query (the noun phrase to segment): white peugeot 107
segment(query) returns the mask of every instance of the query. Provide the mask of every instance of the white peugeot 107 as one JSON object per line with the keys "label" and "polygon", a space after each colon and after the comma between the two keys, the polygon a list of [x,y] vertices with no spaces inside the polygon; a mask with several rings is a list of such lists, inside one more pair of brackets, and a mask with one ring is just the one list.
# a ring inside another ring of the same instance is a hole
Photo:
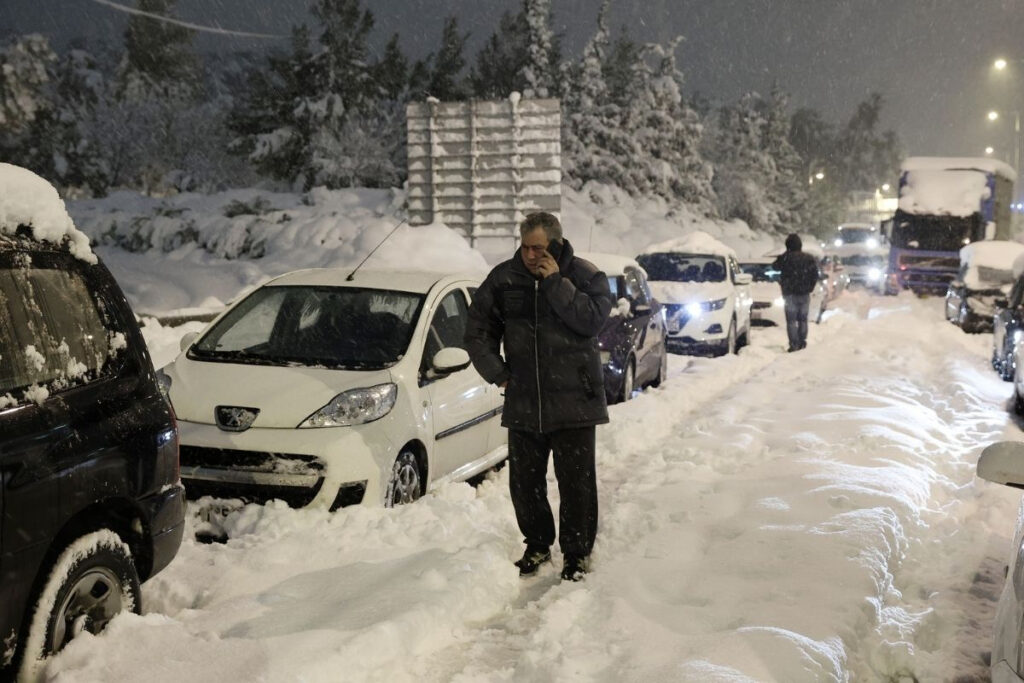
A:
{"label": "white peugeot 107", "polygon": [[294,506],[313,504],[332,509],[358,503],[394,505],[417,499],[437,480],[465,480],[488,470],[506,457],[506,432],[500,425],[502,393],[479,377],[462,345],[470,297],[481,280],[477,277],[404,272],[317,270],[296,271],[268,282],[229,308],[198,337],[185,336],[181,355],[161,373],[177,415],[181,434],[181,476],[189,496],[213,495],[239,497],[256,502],[279,498]]}

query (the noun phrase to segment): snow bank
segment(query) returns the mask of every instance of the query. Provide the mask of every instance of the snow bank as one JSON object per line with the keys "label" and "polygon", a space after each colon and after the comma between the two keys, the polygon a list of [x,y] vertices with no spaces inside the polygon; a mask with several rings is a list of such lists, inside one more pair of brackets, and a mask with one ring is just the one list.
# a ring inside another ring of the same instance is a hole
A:
{"label": "snow bank", "polygon": [[945,215],[965,217],[978,212],[982,201],[990,196],[991,191],[987,184],[985,172],[972,170],[916,170],[906,172],[904,185],[900,188],[899,209],[909,213],[923,215]]}
{"label": "snow bank", "polygon": [[185,309],[219,310],[229,301],[271,278],[293,270],[322,267],[353,267],[380,245],[367,262],[368,267],[447,272],[486,271],[487,263],[460,233],[439,224],[411,227],[400,223],[405,195],[393,191],[357,189],[331,191],[318,188],[304,194],[276,193],[240,189],[213,195],[186,194],[157,200],[132,193],[118,193],[107,198],[69,203],[69,208],[84,231],[102,246],[96,248],[118,279],[137,313],[152,315],[180,314]]}
{"label": "snow bank", "polygon": [[644,271],[634,259],[614,254],[610,254],[594,252],[577,253],[578,257],[590,262],[607,275],[612,276],[622,275],[627,267],[631,267]]}
{"label": "snow bank", "polygon": [[740,220],[726,221],[714,220],[689,211],[683,207],[672,207],[662,198],[633,198],[618,188],[591,182],[578,191],[563,184],[561,218],[564,232],[578,251],[594,251],[633,256],[643,253],[648,246],[698,231],[704,232],[730,247],[738,254],[746,256],[763,254],[779,245],[781,240],[778,236],[756,233]]}
{"label": "snow bank", "polygon": [[55,188],[47,181],[29,170],[6,163],[0,163],[0,234],[13,235],[20,225],[30,226],[34,238],[59,244],[67,237],[70,252],[78,258],[94,264],[98,260],[90,249],[88,237],[76,228]]}

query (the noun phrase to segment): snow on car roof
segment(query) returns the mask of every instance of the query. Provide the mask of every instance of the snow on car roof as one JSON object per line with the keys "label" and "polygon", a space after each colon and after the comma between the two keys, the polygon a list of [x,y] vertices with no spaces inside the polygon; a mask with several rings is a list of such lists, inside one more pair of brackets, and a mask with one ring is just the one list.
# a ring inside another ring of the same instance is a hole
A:
{"label": "snow on car roof", "polygon": [[736,252],[732,249],[707,233],[702,231],[696,231],[686,235],[652,245],[643,250],[642,254],[663,253],[668,252],[698,254],[705,254],[729,257],[736,257]]}
{"label": "snow on car roof", "polygon": [[266,285],[301,286],[323,286],[356,287],[422,293],[426,293],[439,281],[450,277],[453,281],[463,279],[479,283],[482,279],[477,273],[459,274],[448,274],[428,271],[359,269],[352,280],[348,280],[353,268],[318,268],[289,272],[272,280]]}
{"label": "snow on car roof", "polygon": [[14,235],[18,228],[23,225],[29,227],[34,239],[59,244],[67,237],[69,250],[76,257],[90,263],[96,263],[97,259],[91,250],[88,237],[76,228],[55,188],[43,178],[24,168],[0,162],[0,234]]}
{"label": "snow on car roof", "polygon": [[1016,181],[1017,174],[1011,166],[996,159],[981,157],[908,157],[901,165],[901,170],[906,171],[968,170],[972,169],[990,173],[994,173]]}
{"label": "snow on car roof", "polygon": [[576,253],[578,257],[590,262],[607,275],[618,276],[624,273],[625,268],[631,267],[643,270],[634,259],[614,254],[594,252]]}
{"label": "snow on car roof", "polygon": [[962,263],[972,267],[985,267],[998,270],[1011,271],[1016,261],[1024,252],[1024,244],[1015,241],[997,240],[982,240],[968,244],[960,249],[960,259]]}

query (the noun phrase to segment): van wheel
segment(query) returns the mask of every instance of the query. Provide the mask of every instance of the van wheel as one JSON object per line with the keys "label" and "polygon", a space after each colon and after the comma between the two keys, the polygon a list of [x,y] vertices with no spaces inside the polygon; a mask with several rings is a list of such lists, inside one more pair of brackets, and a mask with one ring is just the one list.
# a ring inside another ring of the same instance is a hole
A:
{"label": "van wheel", "polygon": [[659,367],[659,371],[657,377],[651,382],[651,386],[656,387],[660,387],[667,378],[668,370],[668,352],[667,347],[662,349],[661,357]]}
{"label": "van wheel", "polygon": [[396,459],[393,466],[386,493],[385,503],[386,507],[393,507],[414,502],[422,496],[423,490],[422,474],[418,459],[414,453],[408,450],[403,450]]}
{"label": "van wheel", "polygon": [[35,604],[25,643],[20,678],[33,681],[46,658],[59,652],[72,640],[83,632],[98,634],[117,615],[124,612],[140,613],[141,605],[140,581],[129,548],[116,533],[107,528],[75,539],[58,557]]}

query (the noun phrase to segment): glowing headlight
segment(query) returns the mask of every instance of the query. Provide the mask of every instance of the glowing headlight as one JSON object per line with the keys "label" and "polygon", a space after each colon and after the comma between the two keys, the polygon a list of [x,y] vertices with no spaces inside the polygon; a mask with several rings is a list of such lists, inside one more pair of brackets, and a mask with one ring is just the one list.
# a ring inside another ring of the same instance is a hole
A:
{"label": "glowing headlight", "polygon": [[686,305],[685,309],[689,317],[699,317],[703,310],[703,306],[699,303],[691,303]]}
{"label": "glowing headlight", "polygon": [[300,424],[299,428],[336,427],[357,425],[374,421],[387,415],[394,406],[397,395],[397,385],[392,382],[371,387],[351,390],[338,395],[327,404]]}
{"label": "glowing headlight", "polygon": [[882,274],[879,268],[870,268],[867,273],[867,277],[869,281],[876,281],[880,279]]}
{"label": "glowing headlight", "polygon": [[1024,336],[1024,330],[1015,330],[1012,337],[1014,345],[1015,344],[1019,343]]}
{"label": "glowing headlight", "polygon": [[780,307],[784,306],[785,302],[783,297],[779,297],[773,300],[773,306]]}
{"label": "glowing headlight", "polygon": [[834,242],[834,246],[839,247],[843,246],[843,241],[841,238],[837,238]]}
{"label": "glowing headlight", "polygon": [[877,248],[880,244],[876,238],[868,238],[866,241],[866,246],[871,249]]}

